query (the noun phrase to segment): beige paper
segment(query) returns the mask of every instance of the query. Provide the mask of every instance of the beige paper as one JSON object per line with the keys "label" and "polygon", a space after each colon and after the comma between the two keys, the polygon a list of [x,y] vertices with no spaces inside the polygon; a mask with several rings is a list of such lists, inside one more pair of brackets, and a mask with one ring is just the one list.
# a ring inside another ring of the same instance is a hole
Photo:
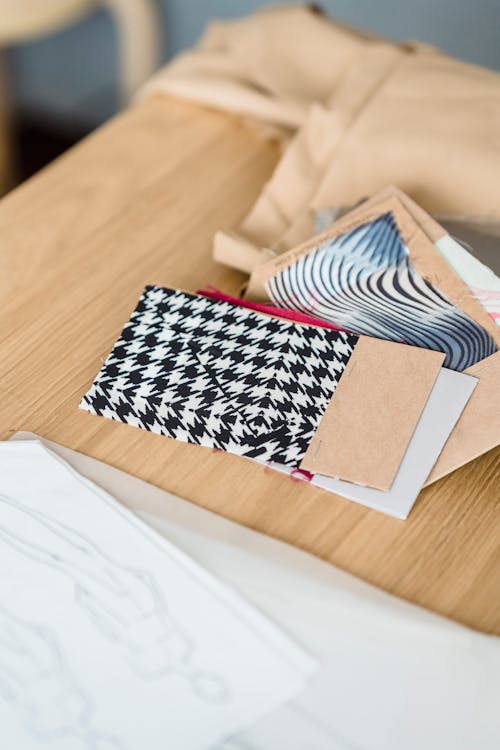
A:
{"label": "beige paper", "polygon": [[144,89],[146,94],[168,93],[253,118],[254,122],[281,128],[283,141],[296,132],[279,164],[237,232],[257,247],[269,247],[280,252],[298,244],[311,235],[315,209],[351,205],[390,183],[398,184],[427,210],[437,214],[499,219],[498,180],[500,165],[500,74],[460,61],[418,43],[395,44],[340,25],[304,6],[266,8],[245,19],[211,24],[196,47],[177,58],[153,78]]}
{"label": "beige paper", "polygon": [[477,378],[479,382],[446,444],[426,483],[430,484],[500,444],[500,351],[470,367],[464,372]]}
{"label": "beige paper", "polygon": [[390,489],[443,362],[445,354],[382,340],[361,336],[351,357],[299,468],[381,490]]}

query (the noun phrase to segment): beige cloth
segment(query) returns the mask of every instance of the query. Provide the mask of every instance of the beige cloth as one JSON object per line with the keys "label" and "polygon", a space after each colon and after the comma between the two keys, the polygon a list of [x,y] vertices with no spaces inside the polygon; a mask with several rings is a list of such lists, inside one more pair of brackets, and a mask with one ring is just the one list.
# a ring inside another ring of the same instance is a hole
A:
{"label": "beige cloth", "polygon": [[[271,248],[280,253],[311,236],[315,209],[352,204],[391,183],[397,185],[431,213],[500,220],[500,74],[455,60],[430,47],[414,44],[395,45],[340,26],[305,7],[270,8],[243,20],[211,24],[195,49],[177,58],[150,81],[143,93],[167,92],[240,114],[274,127],[282,140],[295,132],[280,163],[236,236],[217,235],[215,256],[238,265],[239,237],[247,254],[250,246]],[[251,263],[259,263],[258,254]]]}

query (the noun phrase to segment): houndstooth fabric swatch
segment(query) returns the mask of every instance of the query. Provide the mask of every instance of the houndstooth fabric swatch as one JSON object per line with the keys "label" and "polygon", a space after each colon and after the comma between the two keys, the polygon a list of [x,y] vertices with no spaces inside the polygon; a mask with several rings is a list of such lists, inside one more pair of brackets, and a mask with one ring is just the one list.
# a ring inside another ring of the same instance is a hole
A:
{"label": "houndstooth fabric swatch", "polygon": [[272,318],[232,304],[161,287],[148,286],[91,388],[81,401],[80,408],[182,441],[219,449],[264,461],[273,461],[292,466],[299,465],[316,430],[358,338],[348,333],[292,323]]}

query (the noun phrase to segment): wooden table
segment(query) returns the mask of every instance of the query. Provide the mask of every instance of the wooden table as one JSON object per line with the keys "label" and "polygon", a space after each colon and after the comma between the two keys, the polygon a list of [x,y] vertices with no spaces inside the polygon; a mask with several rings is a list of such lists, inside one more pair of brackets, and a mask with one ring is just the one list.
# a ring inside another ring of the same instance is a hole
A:
{"label": "wooden table", "polygon": [[132,311],[145,284],[154,283],[194,290],[208,282],[229,291],[237,290],[244,277],[212,262],[210,242],[216,229],[235,227],[253,202],[278,159],[278,151],[237,119],[166,99],[146,101],[123,114],[0,202],[0,357],[0,437],[4,439],[17,430],[29,430],[111,464],[225,516],[303,548],[392,593],[481,630],[500,634],[500,523],[498,481],[500,450],[491,452],[423,491],[407,522],[395,520],[235,456],[184,444],[79,411],[77,406]]}

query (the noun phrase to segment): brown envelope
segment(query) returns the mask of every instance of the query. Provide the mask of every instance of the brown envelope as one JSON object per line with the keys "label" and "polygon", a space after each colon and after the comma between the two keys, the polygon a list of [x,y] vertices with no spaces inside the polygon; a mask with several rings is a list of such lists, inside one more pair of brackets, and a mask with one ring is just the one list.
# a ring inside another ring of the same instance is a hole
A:
{"label": "brown envelope", "polygon": [[[500,329],[477,301],[470,294],[466,286],[434,247],[434,242],[448,233],[441,226],[412,200],[396,187],[390,186],[339,219],[325,232],[265,264],[252,273],[246,296],[268,299],[265,284],[270,277],[327,238],[338,235],[387,211],[392,210],[410,254],[411,260],[418,272],[455,304],[488,331],[500,347]],[[479,382],[458,423],[443,450],[427,482],[431,483],[500,444],[500,351],[464,371],[478,378]]]}
{"label": "brown envelope", "polygon": [[500,351],[471,366],[463,372],[476,377],[479,381],[458,422],[448,440],[426,483],[430,484],[500,444]]}
{"label": "brown envelope", "polygon": [[[479,382],[464,411],[446,444],[427,481],[426,486],[434,482],[477,457],[500,445],[500,351],[465,370],[465,374],[475,376]],[[377,194],[357,208],[350,212],[351,216],[363,207],[380,205],[388,198],[397,197],[408,212],[433,243],[449,233],[407,195],[394,186],[390,186]],[[499,329],[492,320],[494,330],[488,320],[488,329],[498,344]],[[454,271],[447,265],[447,270],[455,277]],[[470,310],[471,317],[476,317]],[[480,321],[476,318],[483,325],[484,317]]]}
{"label": "brown envelope", "polygon": [[390,489],[443,362],[444,354],[361,335],[299,468],[382,490]]}

